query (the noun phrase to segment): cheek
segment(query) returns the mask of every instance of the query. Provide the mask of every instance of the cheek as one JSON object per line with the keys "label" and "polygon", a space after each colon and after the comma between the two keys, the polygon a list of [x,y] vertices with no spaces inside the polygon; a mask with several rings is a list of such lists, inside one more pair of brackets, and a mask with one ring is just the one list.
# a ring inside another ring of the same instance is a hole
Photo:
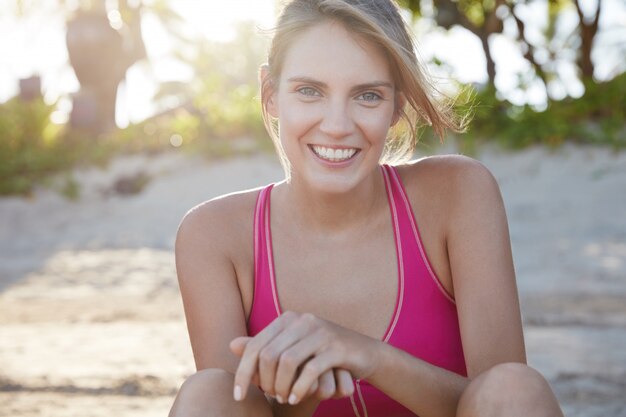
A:
{"label": "cheek", "polygon": [[281,137],[284,135],[289,138],[296,138],[304,134],[314,126],[319,118],[314,109],[310,104],[305,106],[303,103],[295,102],[292,100],[284,100],[280,102],[279,123]]}
{"label": "cheek", "polygon": [[383,144],[387,137],[392,121],[392,112],[385,112],[367,111],[360,115],[357,123],[364,134],[373,145],[379,144],[377,143]]}

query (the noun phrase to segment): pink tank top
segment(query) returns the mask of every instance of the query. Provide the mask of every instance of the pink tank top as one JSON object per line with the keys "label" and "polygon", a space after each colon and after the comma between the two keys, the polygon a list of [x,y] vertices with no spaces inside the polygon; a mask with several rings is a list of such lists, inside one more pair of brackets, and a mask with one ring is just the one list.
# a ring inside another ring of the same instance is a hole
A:
{"label": "pink tank top", "polygon": [[[398,291],[395,310],[384,337],[383,341],[420,359],[463,376],[467,376],[460,334],[455,301],[445,290],[431,268],[423,247],[412,209],[396,169],[383,164],[382,170],[392,218],[398,262]],[[270,224],[270,195],[273,183],[260,192],[257,200],[254,222],[254,246],[255,278],[253,303],[248,323],[248,334],[253,337],[282,313],[276,290]],[[314,417],[387,417],[416,416],[412,412],[364,380],[355,380],[355,392],[349,398],[323,400],[314,413]]]}

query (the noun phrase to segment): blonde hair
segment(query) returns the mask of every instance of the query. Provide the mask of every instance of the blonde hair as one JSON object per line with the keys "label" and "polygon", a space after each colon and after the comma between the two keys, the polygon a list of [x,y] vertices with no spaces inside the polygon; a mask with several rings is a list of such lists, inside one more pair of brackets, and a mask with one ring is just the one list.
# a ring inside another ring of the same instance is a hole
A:
{"label": "blonde hair", "polygon": [[380,47],[390,61],[390,66],[397,90],[403,94],[406,99],[406,105],[396,110],[407,126],[406,133],[394,135],[387,140],[381,162],[396,163],[406,161],[412,156],[418,138],[417,132],[420,125],[427,124],[431,126],[438,137],[443,140],[446,130],[460,131],[464,130],[465,120],[460,120],[453,111],[451,101],[443,99],[433,85],[427,79],[418,62],[414,43],[394,1],[390,0],[291,0],[284,8],[279,18],[270,47],[267,64],[267,75],[261,81],[261,94],[263,118],[267,129],[274,142],[286,172],[288,172],[289,163],[280,144],[277,123],[268,113],[267,102],[274,86],[277,86],[287,50],[297,35],[322,22],[331,20],[342,24],[347,30]]}

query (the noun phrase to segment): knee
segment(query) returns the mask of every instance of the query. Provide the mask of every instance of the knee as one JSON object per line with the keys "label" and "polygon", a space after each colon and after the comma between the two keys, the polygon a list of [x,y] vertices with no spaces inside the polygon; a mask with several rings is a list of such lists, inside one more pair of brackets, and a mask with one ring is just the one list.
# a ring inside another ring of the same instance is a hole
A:
{"label": "knee", "polygon": [[229,386],[232,391],[233,375],[221,369],[214,368],[201,370],[193,374],[184,381],[177,395],[169,415],[170,417],[179,416],[184,416],[207,415],[208,410],[222,408],[220,403],[232,398],[232,392],[229,396]]}
{"label": "knee", "polygon": [[234,375],[222,369],[214,368],[199,371],[187,378],[179,390],[169,415],[171,417],[193,417],[197,416],[208,417],[226,415],[244,417],[252,416],[259,417],[271,417],[272,413],[268,402],[259,390],[251,387],[245,400],[237,403],[233,398]]}
{"label": "knee", "polygon": [[187,378],[183,383],[180,389],[179,395],[184,392],[187,395],[195,395],[200,394],[204,396],[217,391],[220,393],[231,385],[233,385],[234,377],[232,374],[222,369],[216,368],[211,368],[198,371]]}
{"label": "knee", "polygon": [[521,416],[552,417],[563,416],[558,403],[548,383],[539,372],[524,364],[518,363],[504,363],[495,366],[484,372],[474,379],[465,390],[459,402],[457,417],[488,416]]}

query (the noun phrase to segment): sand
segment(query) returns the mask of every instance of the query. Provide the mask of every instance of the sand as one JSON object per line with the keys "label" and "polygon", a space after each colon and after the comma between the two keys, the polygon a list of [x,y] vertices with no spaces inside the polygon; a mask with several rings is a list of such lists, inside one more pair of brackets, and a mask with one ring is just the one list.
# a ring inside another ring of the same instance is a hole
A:
{"label": "sand", "polygon": [[[178,223],[189,207],[226,192],[259,186],[282,178],[282,171],[274,156],[260,155],[211,162],[175,153],[119,157],[106,170],[92,169],[76,172],[82,195],[73,202],[50,190],[38,190],[29,198],[0,198],[0,416],[165,416],[183,378],[195,371],[174,270],[173,243]],[[606,149],[566,146],[554,152],[536,147],[513,154],[486,147],[475,156],[493,171],[501,187],[508,214],[523,315],[529,363],[546,375],[568,416],[626,416],[626,248],[626,153],[615,154]],[[114,192],[116,180],[141,173],[152,178],[144,190],[132,196]],[[455,151],[449,148],[433,152]]]}

